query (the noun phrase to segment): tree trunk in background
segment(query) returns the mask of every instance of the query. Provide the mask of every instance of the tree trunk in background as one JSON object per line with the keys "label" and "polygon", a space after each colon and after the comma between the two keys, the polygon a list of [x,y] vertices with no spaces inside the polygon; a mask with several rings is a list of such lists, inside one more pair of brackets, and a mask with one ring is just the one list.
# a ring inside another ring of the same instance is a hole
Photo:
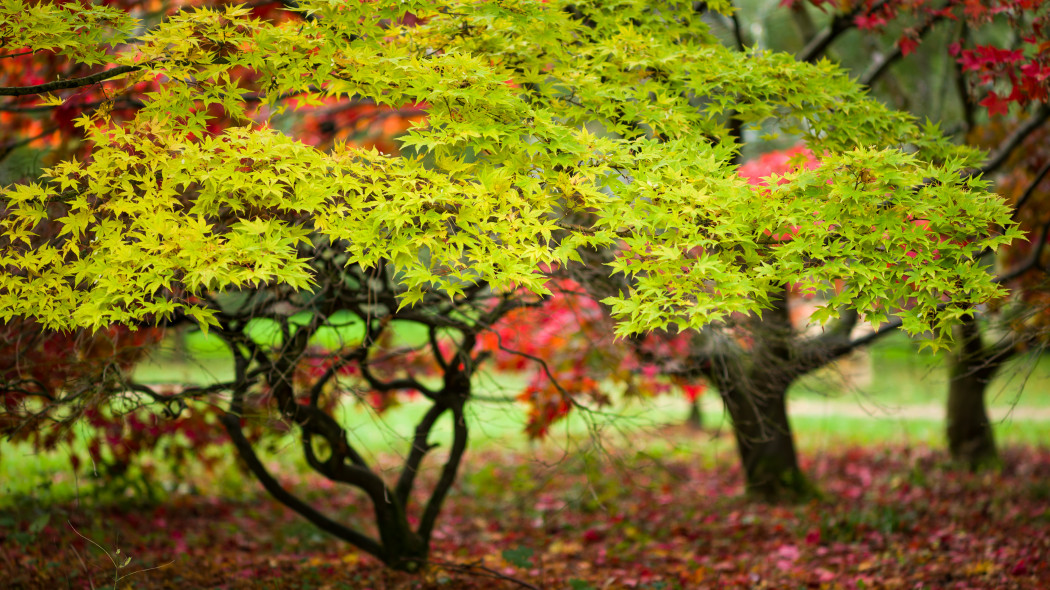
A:
{"label": "tree trunk in background", "polygon": [[771,379],[763,381],[752,378],[734,383],[718,383],[733,423],[734,432],[745,476],[747,494],[764,502],[776,503],[805,501],[818,495],[817,490],[801,471],[786,409],[786,385],[776,386],[770,383]]}
{"label": "tree trunk in background", "polygon": [[982,341],[979,328],[974,320],[968,319],[957,331],[958,344],[949,356],[949,387],[947,409],[947,436],[952,459],[972,470],[998,465],[999,460],[992,425],[987,412],[985,396],[988,385],[1002,364],[1006,354],[995,354],[987,350]]}
{"label": "tree trunk in background", "polygon": [[696,430],[703,430],[703,413],[700,399],[697,399],[690,404],[689,414],[686,420],[686,426]]}

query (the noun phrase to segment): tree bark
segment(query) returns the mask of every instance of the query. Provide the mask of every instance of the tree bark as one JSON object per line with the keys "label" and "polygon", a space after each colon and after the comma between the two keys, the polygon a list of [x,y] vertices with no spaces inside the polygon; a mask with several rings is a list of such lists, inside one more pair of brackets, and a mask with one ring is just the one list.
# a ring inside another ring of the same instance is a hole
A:
{"label": "tree bark", "polygon": [[786,286],[771,307],[752,319],[750,331],[754,338],[754,346],[748,351],[739,350],[720,358],[706,374],[718,386],[731,418],[744,473],[747,494],[760,501],[774,503],[807,501],[819,493],[800,469],[786,406],[786,395],[789,388],[803,372],[798,356],[797,337],[791,322],[788,304],[788,291]]}
{"label": "tree bark", "polygon": [[985,348],[976,320],[968,319],[957,331],[958,344],[949,356],[949,387],[947,409],[947,435],[951,456],[954,461],[974,471],[979,469],[998,465],[999,459],[993,430],[986,406],[986,392],[988,385],[1005,359],[1005,354],[997,354]]}
{"label": "tree bark", "polygon": [[796,449],[786,408],[787,385],[775,385],[752,378],[732,384],[719,384],[733,423],[734,433],[745,476],[745,487],[748,495],[763,502],[774,503],[789,503],[806,501],[819,494],[799,466]]}

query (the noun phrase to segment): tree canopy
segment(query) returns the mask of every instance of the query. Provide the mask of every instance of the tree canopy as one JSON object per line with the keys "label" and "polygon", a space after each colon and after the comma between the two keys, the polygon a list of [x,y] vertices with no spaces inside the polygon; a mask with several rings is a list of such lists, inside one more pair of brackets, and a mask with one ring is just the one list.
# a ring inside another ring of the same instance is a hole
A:
{"label": "tree canopy", "polygon": [[[432,289],[457,297],[469,283],[488,282],[496,291],[519,287],[545,293],[543,269],[578,259],[581,248],[615,248],[609,271],[627,274],[631,287],[608,300],[621,334],[668,327],[691,327],[769,306],[770,295],[787,282],[817,288],[835,279],[848,286],[826,306],[824,317],[846,303],[875,323],[899,313],[910,332],[943,331],[973,305],[1000,294],[975,254],[1018,238],[1006,206],[968,171],[980,165],[980,153],[948,143],[934,125],[922,126],[874,101],[832,63],[804,64],[784,54],[729,49],[716,43],[689,3],[297,2],[298,19],[273,22],[254,19],[246,7],[186,8],[144,31],[128,12],[102,6],[2,1],[0,32],[7,47],[56,52],[102,69],[88,77],[0,89],[0,96],[38,95],[44,103],[62,101],[64,91],[101,83],[112,97],[143,81],[156,85],[132,120],[114,121],[102,109],[76,119],[91,147],[88,159],[58,162],[36,182],[4,188],[0,198],[6,217],[0,224],[0,318],[31,316],[52,329],[149,322],[185,311],[205,325],[215,320],[197,298],[206,291],[281,283],[309,290],[313,278],[297,246],[322,238],[343,245],[347,264],[373,265],[389,259],[406,290],[401,304],[410,305]],[[395,157],[341,145],[323,152],[282,133],[270,121],[290,103],[302,108],[348,98],[396,106],[419,104],[428,116],[401,138],[405,154]],[[736,174],[734,122],[775,134],[798,135],[819,157],[819,167],[799,169],[754,189]],[[209,130],[209,109],[219,106],[233,125]]]}

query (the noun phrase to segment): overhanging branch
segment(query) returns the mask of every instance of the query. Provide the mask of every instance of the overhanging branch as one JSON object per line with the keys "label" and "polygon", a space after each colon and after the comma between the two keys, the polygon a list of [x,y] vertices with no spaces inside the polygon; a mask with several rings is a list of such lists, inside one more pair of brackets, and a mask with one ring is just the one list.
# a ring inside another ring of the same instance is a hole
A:
{"label": "overhanging branch", "polygon": [[25,96],[41,94],[61,90],[89,86],[131,72],[139,70],[142,66],[123,65],[91,75],[79,78],[60,80],[34,86],[14,87],[0,87],[0,96]]}

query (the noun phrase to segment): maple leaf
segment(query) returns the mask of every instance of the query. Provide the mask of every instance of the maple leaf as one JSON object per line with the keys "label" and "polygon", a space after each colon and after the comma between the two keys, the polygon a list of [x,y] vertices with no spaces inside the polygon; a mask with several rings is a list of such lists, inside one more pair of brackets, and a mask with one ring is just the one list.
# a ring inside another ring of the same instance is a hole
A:
{"label": "maple leaf", "polygon": [[980,105],[986,108],[991,116],[1008,114],[1009,108],[1009,102],[1006,98],[1001,97],[994,91],[990,91],[988,96],[979,102]]}
{"label": "maple leaf", "polygon": [[903,56],[907,56],[914,52],[919,44],[919,40],[911,35],[903,36],[898,42],[898,45],[901,50]]}

